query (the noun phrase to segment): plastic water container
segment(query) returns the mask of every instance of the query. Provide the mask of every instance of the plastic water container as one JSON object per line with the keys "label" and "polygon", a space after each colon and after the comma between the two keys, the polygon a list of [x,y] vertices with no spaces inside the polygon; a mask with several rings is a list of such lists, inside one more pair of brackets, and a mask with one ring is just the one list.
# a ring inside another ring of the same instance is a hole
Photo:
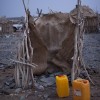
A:
{"label": "plastic water container", "polygon": [[65,97],[69,96],[69,83],[68,79],[66,75],[58,75],[60,76],[56,76],[56,87],[57,93],[59,97]]}
{"label": "plastic water container", "polygon": [[73,99],[76,100],[90,100],[90,85],[88,80],[81,79],[78,79],[74,80],[72,84],[73,88]]}

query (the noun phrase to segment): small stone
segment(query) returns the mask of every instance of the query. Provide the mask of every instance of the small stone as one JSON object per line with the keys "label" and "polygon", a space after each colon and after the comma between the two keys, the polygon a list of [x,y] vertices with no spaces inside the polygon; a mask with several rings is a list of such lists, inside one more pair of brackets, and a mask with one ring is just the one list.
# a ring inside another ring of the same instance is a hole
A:
{"label": "small stone", "polygon": [[9,35],[5,35],[6,38],[9,38],[11,36]]}
{"label": "small stone", "polygon": [[10,87],[6,85],[5,84],[4,89],[10,89]]}
{"label": "small stone", "polygon": [[25,93],[25,91],[21,91],[24,93]]}
{"label": "small stone", "polygon": [[17,88],[15,91],[15,93],[19,94],[22,90],[21,88]]}
{"label": "small stone", "polygon": [[44,98],[47,99],[49,95],[48,94],[44,94]]}
{"label": "small stone", "polygon": [[19,94],[14,94],[16,96]]}
{"label": "small stone", "polygon": [[34,92],[37,93],[37,91]]}
{"label": "small stone", "polygon": [[50,98],[47,98],[47,100],[50,100]]}
{"label": "small stone", "polygon": [[38,88],[38,89],[43,90],[44,90],[44,88],[41,84]]}
{"label": "small stone", "polygon": [[5,83],[8,87],[10,84],[9,82],[5,82]]}
{"label": "small stone", "polygon": [[39,80],[45,83],[42,85],[46,86],[50,86],[54,84],[55,82],[55,78],[53,77],[44,77]]}
{"label": "small stone", "polygon": [[10,89],[13,89],[15,87],[15,83],[13,83],[10,85]]}
{"label": "small stone", "polygon": [[10,94],[10,96],[14,96],[14,94]]}
{"label": "small stone", "polygon": [[21,100],[25,100],[25,96],[21,96],[20,99]]}
{"label": "small stone", "polygon": [[5,69],[5,67],[2,63],[2,65],[0,65],[0,69]]}
{"label": "small stone", "polygon": [[86,72],[84,71],[82,71],[80,75],[81,78],[86,78],[87,76]]}
{"label": "small stone", "polygon": [[38,89],[43,91],[44,89],[44,87],[43,86],[38,84],[39,83],[35,83],[35,87]]}

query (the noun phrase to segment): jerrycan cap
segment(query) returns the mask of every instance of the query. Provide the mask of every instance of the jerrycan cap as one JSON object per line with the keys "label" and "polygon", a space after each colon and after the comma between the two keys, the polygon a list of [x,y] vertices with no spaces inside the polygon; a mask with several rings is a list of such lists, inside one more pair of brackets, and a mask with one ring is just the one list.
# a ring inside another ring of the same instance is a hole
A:
{"label": "jerrycan cap", "polygon": [[87,84],[88,82],[88,80],[82,79],[77,79],[77,82],[82,82],[80,83]]}
{"label": "jerrycan cap", "polygon": [[58,75],[58,77],[62,77],[66,75],[60,74],[62,75]]}
{"label": "jerrycan cap", "polygon": [[83,80],[83,83],[86,84],[88,83],[88,80]]}

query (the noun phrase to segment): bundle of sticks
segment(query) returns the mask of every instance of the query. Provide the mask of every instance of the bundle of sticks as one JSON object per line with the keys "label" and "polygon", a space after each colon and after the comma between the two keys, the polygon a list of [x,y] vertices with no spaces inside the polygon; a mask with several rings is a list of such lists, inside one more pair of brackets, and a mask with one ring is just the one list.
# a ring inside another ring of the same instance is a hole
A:
{"label": "bundle of sticks", "polygon": [[[34,87],[34,80],[33,71],[34,69],[37,65],[33,63],[32,64],[33,52],[33,47],[31,45],[30,36],[29,38],[29,33],[28,20],[29,22],[28,16],[29,10],[25,8],[26,16],[25,19],[25,26],[26,26],[25,28],[23,40],[22,42],[18,44],[17,59],[18,60],[11,60],[16,63],[15,70],[14,74],[15,78],[16,87],[23,87],[21,88],[26,89],[30,87],[30,86],[33,87]],[[25,7],[25,5],[23,6]],[[24,2],[23,3],[24,5]]]}
{"label": "bundle of sticks", "polygon": [[32,55],[29,55],[28,45],[27,42],[27,38],[28,40],[27,36],[25,36],[22,42],[18,44],[17,59],[18,60],[14,60],[12,61],[16,63],[15,68],[15,73],[14,71],[15,78],[15,82],[17,87],[22,87],[24,89],[29,88],[31,82],[31,84],[32,88],[34,85],[34,80],[33,71],[34,69],[37,65],[31,62],[33,61],[31,59]]}
{"label": "bundle of sticks", "polygon": [[11,59],[12,61],[16,63],[15,68],[15,73],[14,71],[15,78],[15,82],[17,87],[21,87],[24,88],[24,89],[29,87],[30,81],[32,83],[31,86],[34,86],[34,80],[33,71],[34,69],[37,65],[33,63],[32,62],[33,53],[33,49],[31,45],[30,39],[27,33],[28,32],[27,29],[27,27],[24,33],[24,37],[22,42],[18,44],[17,55],[17,59],[15,60]]}

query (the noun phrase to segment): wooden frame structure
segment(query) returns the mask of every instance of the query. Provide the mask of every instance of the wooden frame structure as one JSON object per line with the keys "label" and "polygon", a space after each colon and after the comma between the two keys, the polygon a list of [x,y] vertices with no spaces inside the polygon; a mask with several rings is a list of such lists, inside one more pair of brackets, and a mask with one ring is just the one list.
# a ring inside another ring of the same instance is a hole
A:
{"label": "wooden frame structure", "polygon": [[[26,8],[24,1],[25,0],[22,0],[23,2],[24,7],[26,15],[26,28],[24,34],[25,38],[24,38],[22,43],[20,45],[19,43],[18,56],[18,61],[12,60],[17,63],[15,69],[15,78],[16,84],[18,87],[22,86],[24,88],[28,88],[28,87],[30,80],[31,80],[33,84],[31,85],[34,86],[34,80],[33,73],[34,67],[38,66],[32,62],[33,54],[33,50],[34,48],[32,46],[29,35],[29,27],[28,23],[29,19],[29,13],[30,13],[28,8]],[[78,77],[79,77],[82,66],[86,72],[89,79],[92,83],[93,83],[86,69],[82,55],[83,41],[83,37],[84,29],[83,31],[84,23],[84,19],[82,17],[80,12],[81,0],[77,0],[77,22],[74,24],[76,24],[75,31],[74,51],[73,64],[71,74],[72,82]],[[20,80],[20,75],[23,78],[21,79]]]}

